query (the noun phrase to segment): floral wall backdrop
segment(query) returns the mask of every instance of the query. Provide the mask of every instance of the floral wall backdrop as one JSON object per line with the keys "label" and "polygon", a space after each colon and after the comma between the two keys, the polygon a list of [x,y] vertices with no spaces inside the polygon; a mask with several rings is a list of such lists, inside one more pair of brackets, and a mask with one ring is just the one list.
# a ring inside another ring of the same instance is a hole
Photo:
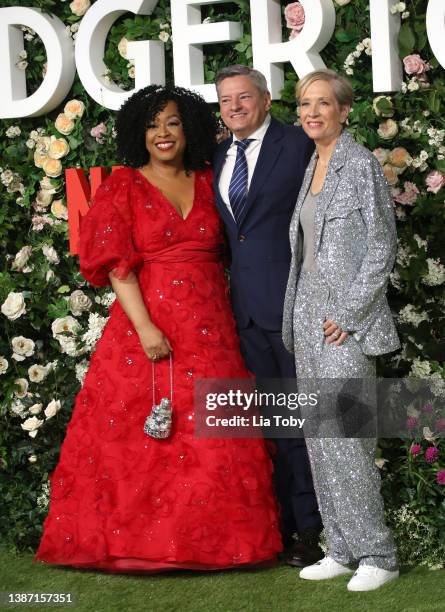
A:
{"label": "floral wall backdrop", "polygon": [[[115,113],[94,103],[77,78],[68,97],[60,108],[44,117],[3,121],[0,126],[0,236],[2,255],[0,266],[0,500],[0,537],[8,546],[23,549],[36,547],[49,500],[48,474],[54,468],[75,397],[87,369],[89,358],[106,322],[114,294],[108,289],[94,290],[80,276],[77,258],[69,255],[64,169],[71,167],[111,166],[116,163],[114,132]],[[434,398],[430,404],[407,406],[407,423],[413,431],[413,440],[380,440],[377,462],[382,474],[388,518],[395,531],[402,562],[439,567],[445,563],[445,422],[437,410],[445,395],[444,337],[445,279],[444,251],[445,213],[445,73],[428,46],[425,25],[427,0],[396,1],[390,10],[401,14],[399,50],[405,72],[402,92],[382,94],[372,92],[369,4],[367,0],[336,0],[336,32],[322,55],[327,66],[349,76],[357,95],[348,126],[358,141],[374,151],[392,188],[399,238],[397,261],[390,283],[390,301],[402,340],[402,350],[380,361],[380,374],[389,377],[413,376],[431,379]],[[110,30],[105,55],[108,77],[127,89],[134,87],[134,66],[126,57],[127,40],[161,39],[165,44],[167,59],[167,79],[172,77],[170,2],[161,0],[151,17],[124,15]],[[244,36],[237,45],[207,45],[205,61],[205,80],[212,82],[218,69],[230,63],[252,63],[249,0],[237,0],[219,5],[202,7],[206,21],[236,20],[244,24]],[[45,47],[32,30],[24,28],[25,50],[16,59],[17,67],[26,70],[29,94],[37,88],[46,69]],[[74,41],[81,19],[91,6],[90,0],[59,1],[37,0],[19,4],[40,8],[61,18]],[[281,101],[273,103],[272,114],[289,124],[297,121],[294,93],[297,77],[289,63]],[[304,27],[304,10],[298,2],[282,2],[284,37],[295,38]],[[1,2],[0,7],[18,5],[17,1]]]}

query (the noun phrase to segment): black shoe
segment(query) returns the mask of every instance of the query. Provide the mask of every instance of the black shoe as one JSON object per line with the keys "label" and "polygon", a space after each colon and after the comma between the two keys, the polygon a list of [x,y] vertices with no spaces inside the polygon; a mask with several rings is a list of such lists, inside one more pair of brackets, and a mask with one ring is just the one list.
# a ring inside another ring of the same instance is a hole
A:
{"label": "black shoe", "polygon": [[307,530],[298,535],[298,541],[297,539],[288,551],[288,555],[286,559],[286,563],[294,567],[305,567],[313,564],[322,559],[325,555],[320,546],[319,545],[319,538],[320,532],[317,530]]}

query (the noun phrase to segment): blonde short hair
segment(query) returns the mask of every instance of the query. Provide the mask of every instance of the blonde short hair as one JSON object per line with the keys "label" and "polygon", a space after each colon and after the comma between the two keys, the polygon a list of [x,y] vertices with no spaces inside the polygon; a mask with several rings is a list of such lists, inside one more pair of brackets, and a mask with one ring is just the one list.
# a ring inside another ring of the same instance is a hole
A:
{"label": "blonde short hair", "polygon": [[296,88],[296,96],[298,101],[300,101],[307,87],[316,81],[321,80],[330,83],[336,100],[340,106],[352,106],[354,95],[353,89],[348,79],[340,75],[333,70],[329,69],[319,69],[308,74],[298,81]]}

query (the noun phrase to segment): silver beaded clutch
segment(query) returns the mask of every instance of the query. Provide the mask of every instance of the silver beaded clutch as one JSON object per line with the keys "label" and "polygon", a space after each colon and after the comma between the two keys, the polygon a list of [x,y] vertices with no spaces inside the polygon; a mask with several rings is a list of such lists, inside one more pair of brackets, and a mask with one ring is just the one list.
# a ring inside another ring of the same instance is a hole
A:
{"label": "silver beaded clutch", "polygon": [[170,436],[172,424],[172,407],[173,381],[172,358],[170,353],[170,399],[165,397],[161,399],[159,404],[156,404],[155,395],[155,389],[154,362],[152,362],[152,378],[153,400],[153,404],[151,412],[146,418],[144,426],[144,433],[156,439],[165,439]]}

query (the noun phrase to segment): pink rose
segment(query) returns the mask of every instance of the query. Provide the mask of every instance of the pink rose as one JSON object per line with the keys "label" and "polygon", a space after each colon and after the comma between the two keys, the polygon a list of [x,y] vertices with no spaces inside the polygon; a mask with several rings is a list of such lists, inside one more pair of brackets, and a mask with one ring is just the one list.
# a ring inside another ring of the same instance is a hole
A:
{"label": "pink rose", "polygon": [[90,132],[90,135],[96,139],[96,141],[100,143],[103,142],[102,135],[106,134],[107,130],[106,126],[103,122],[93,127]]}
{"label": "pink rose", "polygon": [[435,170],[430,172],[427,176],[425,180],[427,187],[427,191],[437,194],[440,189],[445,185],[445,175],[439,171]]}
{"label": "pink rose", "polygon": [[300,2],[294,2],[286,6],[284,13],[286,19],[286,23],[287,27],[300,32],[303,28],[305,21],[305,12],[303,7]]}
{"label": "pink rose", "polygon": [[430,69],[430,65],[426,62],[417,54],[413,54],[406,56],[403,60],[405,70],[408,75],[414,74],[419,75]]}
{"label": "pink rose", "polygon": [[415,184],[408,181],[404,183],[404,187],[405,191],[403,193],[399,190],[395,193],[393,193],[393,197],[396,202],[405,205],[413,205],[415,202],[419,194],[419,190]]}
{"label": "pink rose", "polygon": [[376,148],[373,152],[374,156],[378,159],[379,163],[383,166],[387,161],[389,156],[389,151],[390,150],[379,147],[380,148]]}

